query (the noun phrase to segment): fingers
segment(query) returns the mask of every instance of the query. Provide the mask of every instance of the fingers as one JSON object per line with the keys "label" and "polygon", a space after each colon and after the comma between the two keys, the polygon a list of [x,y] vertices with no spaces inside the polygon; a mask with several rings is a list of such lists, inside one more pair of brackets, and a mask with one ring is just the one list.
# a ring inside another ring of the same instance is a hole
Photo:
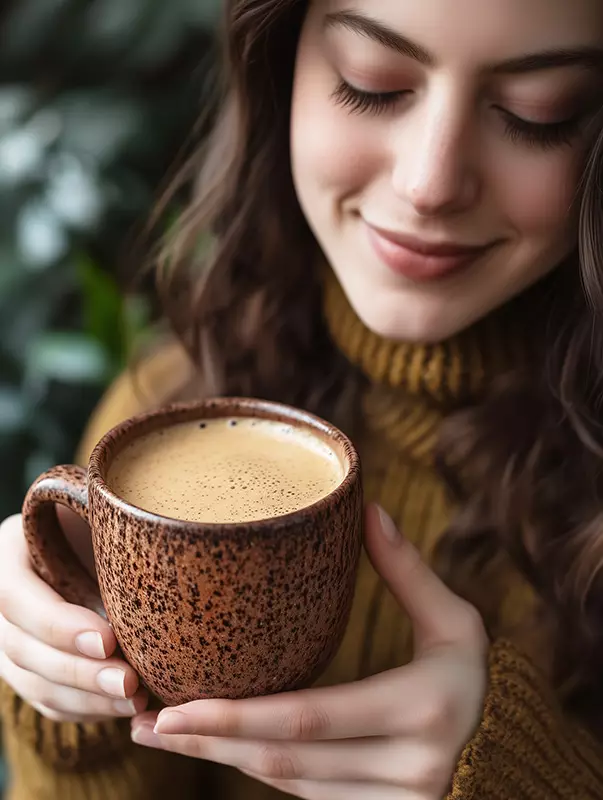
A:
{"label": "fingers", "polygon": [[414,546],[399,534],[391,518],[378,506],[372,505],[367,509],[366,526],[366,545],[368,554],[376,570],[385,581],[399,603],[409,615],[413,623],[417,645],[421,647],[450,643],[462,643],[481,652],[487,647],[487,639],[479,613],[467,602],[453,593],[428,565],[423,560]]}
{"label": "fingers", "polygon": [[108,695],[117,699],[132,697],[138,689],[138,678],[134,670],[126,663],[117,659],[102,661],[86,658],[65,653],[37,640],[0,617],[0,648],[16,666],[36,674],[52,683],[70,687],[101,695]]}
{"label": "fingers", "polygon": [[284,743],[272,741],[258,741],[197,736],[174,736],[154,734],[151,726],[141,726],[133,722],[134,741],[173,750],[184,755],[231,766],[244,771],[250,771],[269,779],[293,781],[294,780],[365,782],[403,787],[414,791],[433,792],[434,787],[444,785],[454,767],[444,762],[437,748],[421,743],[391,738],[362,739],[326,742]]}
{"label": "fingers", "polygon": [[88,609],[69,604],[41,580],[31,565],[20,518],[16,515],[0,525],[0,677],[8,683],[16,693],[47,718],[58,721],[88,722],[118,717],[129,717],[143,711],[147,702],[146,692],[138,689],[138,678],[131,666],[116,658],[107,658],[116,648],[115,637],[107,621]]}
{"label": "fingers", "polygon": [[[314,800],[365,800],[369,797],[373,800],[424,800],[425,795],[400,785],[388,785],[381,780],[377,783],[336,780],[314,780],[307,777],[299,778],[294,777],[296,770],[305,768],[288,753],[281,752],[264,743],[255,743],[220,739],[208,740],[204,737],[186,736],[161,736],[154,734],[151,726],[142,724],[134,728],[133,740],[140,745],[233,766],[253,778],[289,794]],[[345,760],[347,767],[354,755],[350,754]],[[307,746],[320,748],[320,744]]]}
{"label": "fingers", "polygon": [[194,734],[209,736],[302,741],[361,738],[375,736],[402,736],[414,733],[432,716],[437,716],[439,698],[433,689],[425,698],[425,683],[420,666],[410,664],[402,670],[393,670],[354,683],[240,700],[207,700],[195,701],[177,708],[167,708],[160,712],[157,722],[157,732],[163,734]]}
{"label": "fingers", "polygon": [[244,700],[208,700],[192,702],[175,710],[167,708],[159,714],[157,733],[176,734],[185,733],[198,735],[280,740],[322,740],[371,736],[375,730],[384,731],[385,720],[391,709],[391,699],[378,700],[368,684],[378,679],[369,679],[365,682],[334,687],[327,690],[312,690]]}
{"label": "fingers", "polygon": [[37,576],[32,568],[22,528],[20,515],[7,519],[0,527],[0,612],[10,623],[50,646],[68,653],[79,653],[91,658],[103,659],[113,653],[117,643],[109,623],[91,610],[69,604]]}
{"label": "fingers", "polygon": [[17,666],[4,654],[0,652],[0,675],[20,697],[35,707],[46,716],[62,721],[69,720],[81,722],[118,717],[129,717],[141,712],[146,707],[147,699],[145,692],[141,692],[128,700],[105,697],[70,687],[57,685],[34,673]]}
{"label": "fingers", "polygon": [[53,722],[62,723],[73,723],[77,724],[98,723],[109,721],[110,717],[85,717],[53,710],[41,704],[33,702],[30,704],[39,714]]}

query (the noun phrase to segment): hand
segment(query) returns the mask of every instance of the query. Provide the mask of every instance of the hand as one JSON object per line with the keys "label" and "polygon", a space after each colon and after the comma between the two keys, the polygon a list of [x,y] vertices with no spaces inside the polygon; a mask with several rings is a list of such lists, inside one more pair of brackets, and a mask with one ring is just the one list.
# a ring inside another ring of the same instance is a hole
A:
{"label": "hand", "polygon": [[133,669],[120,659],[110,658],[117,645],[113,632],[107,621],[88,609],[68,604],[38,577],[31,565],[20,516],[13,516],[0,525],[0,676],[14,691],[46,717],[54,721],[93,722],[113,717],[130,717],[145,709],[147,702],[146,694],[138,689],[138,678]]}
{"label": "hand", "polygon": [[159,715],[145,714],[133,720],[133,739],[141,744],[233,766],[265,783],[292,795],[310,800],[440,800],[447,793],[460,753],[480,722],[486,683],[487,639],[480,616],[474,608],[451,592],[423,562],[415,548],[402,538],[391,520],[375,506],[367,514],[367,549],[373,564],[413,622],[415,654],[412,664],[351,684],[237,701],[205,700],[162,711]]}

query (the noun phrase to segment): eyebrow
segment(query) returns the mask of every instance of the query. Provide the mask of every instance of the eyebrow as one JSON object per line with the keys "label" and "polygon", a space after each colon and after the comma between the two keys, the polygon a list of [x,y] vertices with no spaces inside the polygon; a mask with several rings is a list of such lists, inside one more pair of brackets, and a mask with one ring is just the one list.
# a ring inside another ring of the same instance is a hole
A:
{"label": "eyebrow", "polygon": [[[421,46],[377,20],[354,11],[344,10],[326,14],[325,19],[325,27],[343,27],[429,67],[435,66],[437,62],[434,56]],[[603,49],[592,46],[573,48],[556,48],[536,53],[523,55],[494,64],[487,70],[494,74],[514,75],[558,68],[575,66],[593,69],[603,69]]]}

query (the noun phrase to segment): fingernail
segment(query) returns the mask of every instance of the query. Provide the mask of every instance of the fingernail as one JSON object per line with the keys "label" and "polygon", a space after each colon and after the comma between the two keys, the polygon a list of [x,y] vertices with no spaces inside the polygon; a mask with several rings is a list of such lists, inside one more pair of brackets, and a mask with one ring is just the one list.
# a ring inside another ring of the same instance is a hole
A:
{"label": "fingernail", "polygon": [[112,696],[126,699],[125,682],[126,673],[122,670],[117,668],[108,668],[100,671],[97,677],[97,682],[100,688],[106,693]]}
{"label": "fingernail", "polygon": [[91,631],[79,634],[75,640],[76,647],[79,652],[85,656],[97,659],[103,659],[107,658],[107,654],[105,650],[103,639],[100,633]]}
{"label": "fingernail", "polygon": [[134,716],[137,712],[136,707],[134,702],[130,700],[117,700],[113,705],[114,709],[117,714],[125,716]]}
{"label": "fingernail", "polygon": [[141,745],[159,748],[161,745],[161,739],[153,733],[152,727],[148,725],[143,724],[132,729],[131,738],[134,743]]}
{"label": "fingernail", "polygon": [[186,728],[187,716],[181,712],[173,711],[162,711],[159,715],[157,722],[153,730],[155,734],[166,734],[183,733],[187,732]]}
{"label": "fingernail", "polygon": [[382,532],[385,538],[392,544],[399,545],[403,542],[403,538],[397,527],[391,518],[380,505],[377,506]]}

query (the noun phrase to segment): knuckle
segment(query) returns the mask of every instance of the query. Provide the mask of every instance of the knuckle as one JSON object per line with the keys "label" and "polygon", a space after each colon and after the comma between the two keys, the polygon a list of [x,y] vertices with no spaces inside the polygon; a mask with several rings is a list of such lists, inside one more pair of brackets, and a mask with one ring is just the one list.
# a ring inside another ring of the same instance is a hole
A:
{"label": "knuckle", "polygon": [[48,618],[40,618],[40,631],[39,638],[45,643],[53,647],[60,647],[63,639],[63,623],[52,617]]}
{"label": "knuckle", "polygon": [[445,735],[450,731],[455,729],[458,716],[455,698],[442,692],[434,692],[427,699],[426,697],[418,710],[418,717],[417,722],[419,728],[428,733],[440,735]]}
{"label": "knuckle", "polygon": [[215,707],[215,720],[211,720],[215,727],[215,735],[224,737],[229,736],[236,736],[239,728],[233,705],[228,701],[217,701]]}
{"label": "knuckle", "polygon": [[281,727],[283,735],[288,739],[299,740],[315,740],[324,737],[329,728],[329,719],[327,714],[321,707],[314,705],[301,705],[295,708],[283,718]]}
{"label": "knuckle", "polygon": [[476,644],[482,647],[487,641],[487,634],[483,620],[478,610],[470,603],[464,601],[460,610],[458,622],[458,633],[462,639]]}
{"label": "knuckle", "polygon": [[34,676],[34,680],[31,682],[30,693],[30,700],[34,700],[39,704],[53,711],[58,712],[64,711],[57,692],[57,688],[52,684],[44,679]]}
{"label": "knuckle", "polygon": [[275,746],[271,744],[266,744],[261,747],[258,758],[257,772],[264,777],[279,780],[293,780],[300,777],[298,766],[291,754],[284,748]]}
{"label": "knuckle", "polygon": [[407,766],[406,774],[399,776],[397,782],[401,785],[410,785],[421,792],[434,793],[440,796],[448,782],[453,768],[446,763],[436,752],[428,751],[412,759],[412,763]]}
{"label": "knuckle", "polygon": [[75,688],[79,688],[78,677],[78,668],[74,662],[74,659],[69,658],[65,658],[57,661],[54,666],[52,677],[54,681],[60,685]]}
{"label": "knuckle", "polygon": [[76,657],[66,657],[64,665],[64,677],[66,681],[66,685],[76,688],[86,690],[90,688],[93,682],[91,678],[89,666],[88,662],[84,659]]}

